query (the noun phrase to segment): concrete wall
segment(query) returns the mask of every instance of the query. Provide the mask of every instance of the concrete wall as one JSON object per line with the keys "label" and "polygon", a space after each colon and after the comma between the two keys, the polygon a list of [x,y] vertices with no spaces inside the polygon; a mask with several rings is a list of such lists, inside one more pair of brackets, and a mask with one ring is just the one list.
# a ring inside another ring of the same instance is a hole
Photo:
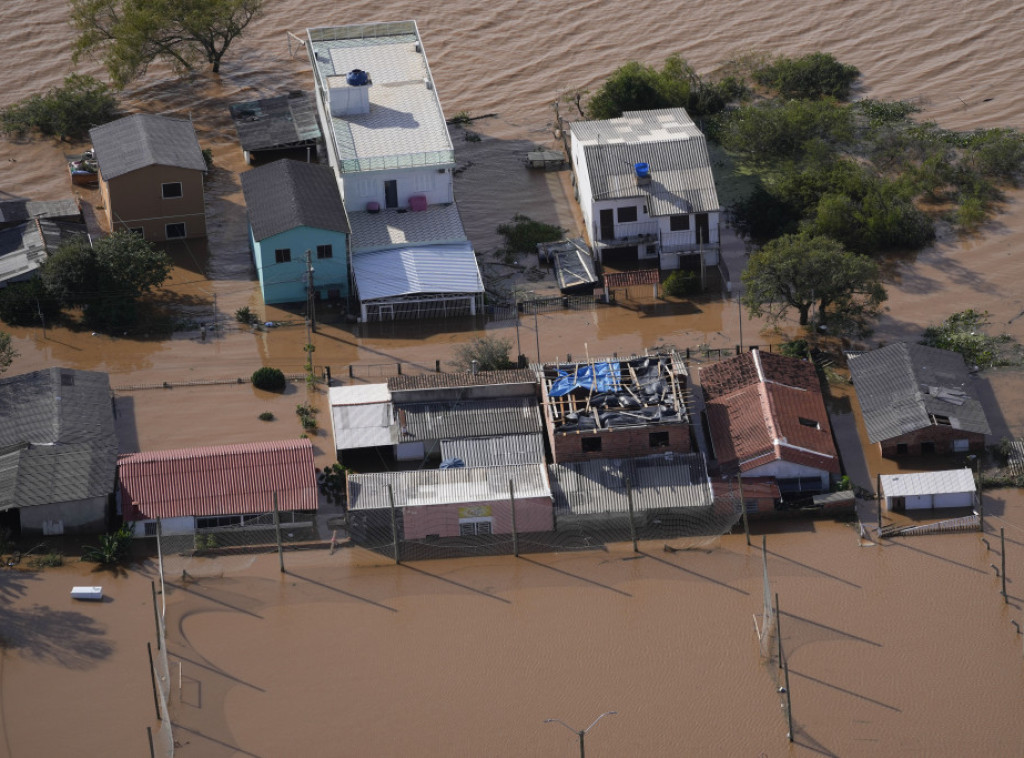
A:
{"label": "concrete wall", "polygon": [[830,487],[830,472],[786,461],[776,460],[742,473],[744,477],[774,477],[778,479],[803,478],[817,477],[821,483],[821,491],[827,491]]}
{"label": "concrete wall", "polygon": [[[178,517],[176,518],[167,518],[161,519],[161,534],[165,536],[194,534],[195,530],[195,521],[194,517]],[[133,522],[133,532],[136,537],[144,538],[146,536],[145,527],[147,523],[151,523],[156,524],[155,520],[145,520]]]}
{"label": "concrete wall", "polygon": [[[560,433],[546,420],[554,463],[564,463],[600,459],[637,457],[668,452],[689,453],[691,449],[689,426],[686,422],[636,427],[621,427],[596,431]],[[651,447],[651,433],[665,433],[669,434],[669,444],[665,446]],[[600,451],[588,452],[583,451],[583,439],[599,438],[601,447]]]}
{"label": "concrete wall", "polygon": [[[512,534],[511,506],[508,498],[484,503],[459,503],[404,507],[401,512],[404,529],[404,540],[423,539],[430,535],[442,537],[457,537],[460,533],[460,509],[492,518],[492,534]],[[519,533],[553,531],[554,519],[551,497],[530,498],[516,499],[516,527]]]}
{"label": "concrete wall", "polygon": [[[205,205],[203,181],[204,173],[196,170],[164,166],[149,166],[117,177],[108,182],[101,181],[101,189],[112,231],[141,228],[146,239],[157,242],[166,241],[166,224],[184,222],[186,227],[186,238],[206,237]],[[163,199],[162,184],[180,182],[182,186],[182,197]]]}
{"label": "concrete wall", "polygon": [[[44,528],[47,533],[80,534],[97,534],[106,532],[108,528],[106,516],[107,512],[107,495],[86,500],[24,507],[19,512],[22,534],[44,534]],[[59,528],[63,531],[53,532],[54,522],[60,522]]]}
{"label": "concrete wall", "polygon": [[[935,425],[883,441],[880,445],[883,457],[894,458],[904,455],[923,455],[921,448],[922,443],[933,442],[935,447],[934,454],[949,455],[954,453],[953,444],[955,440],[967,440],[969,446],[967,451],[956,451],[960,454],[985,452],[985,435],[977,433],[967,432],[942,425]],[[900,443],[907,444],[907,449],[905,453],[896,452]]]}
{"label": "concrete wall", "polygon": [[[426,196],[428,205],[449,203],[454,201],[452,178],[449,168],[428,168],[408,169],[347,174],[342,175],[344,201],[350,212],[365,211],[369,202],[377,202],[382,210],[385,206],[385,182],[391,180],[397,181],[397,208],[409,208],[409,197],[416,195]],[[395,153],[402,153],[402,145],[395,145]]]}
{"label": "concrete wall", "polygon": [[[907,496],[904,501],[904,510],[918,510],[938,508],[964,508],[973,506],[975,501],[975,493],[970,492],[952,493],[930,494],[914,496]],[[887,510],[893,510],[895,497],[886,496],[885,501]]]}
{"label": "concrete wall", "polygon": [[[342,299],[349,296],[349,282],[347,252],[347,234],[308,227],[298,227],[258,242],[253,238],[250,228],[250,242],[265,303],[269,304],[305,301],[307,296],[305,276],[307,270],[305,253],[308,249],[312,254],[311,260],[314,271],[314,286],[322,296],[326,296],[329,290],[338,290]],[[276,262],[276,249],[286,249],[291,251],[291,262],[280,264]],[[323,259],[315,257],[318,245],[332,245],[332,257]]]}

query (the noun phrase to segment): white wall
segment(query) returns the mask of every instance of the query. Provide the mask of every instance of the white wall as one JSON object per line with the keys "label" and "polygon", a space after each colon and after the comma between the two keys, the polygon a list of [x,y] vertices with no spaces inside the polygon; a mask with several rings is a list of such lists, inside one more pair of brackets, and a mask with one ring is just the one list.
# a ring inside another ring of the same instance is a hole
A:
{"label": "white wall", "polygon": [[425,195],[429,205],[453,202],[452,176],[449,169],[423,168],[388,171],[355,173],[342,175],[343,195],[347,209],[351,212],[366,210],[367,203],[373,201],[378,203],[381,209],[385,209],[385,182],[389,180],[397,180],[398,208],[407,208],[409,204],[409,197],[415,195]]}
{"label": "white wall", "polygon": [[[161,518],[161,534],[167,536],[174,535],[193,534],[195,531],[195,521],[194,517]],[[148,521],[138,521],[134,522],[134,535],[137,537],[145,537],[145,523],[151,523],[156,524],[155,520]]]}
{"label": "white wall", "polygon": [[770,476],[778,479],[819,477],[823,490],[828,490],[830,486],[830,472],[787,461],[776,460],[742,473],[745,478],[754,477]]}

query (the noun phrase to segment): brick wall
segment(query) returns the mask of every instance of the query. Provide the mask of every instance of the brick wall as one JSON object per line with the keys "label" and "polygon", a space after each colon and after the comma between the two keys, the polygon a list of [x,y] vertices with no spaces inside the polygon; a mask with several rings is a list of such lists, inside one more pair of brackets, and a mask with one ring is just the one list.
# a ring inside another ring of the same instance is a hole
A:
{"label": "brick wall", "polygon": [[[549,437],[551,441],[554,463],[564,463],[600,459],[637,457],[667,452],[689,453],[691,449],[689,426],[686,422],[638,427],[624,427],[583,432],[560,433],[549,428]],[[651,447],[651,434],[669,437],[666,443]],[[584,440],[590,440],[589,445],[597,445],[599,439],[599,450],[584,450]]]}
{"label": "brick wall", "polygon": [[[921,450],[922,443],[934,442],[934,454],[949,455],[954,453],[953,446],[953,440],[969,439],[969,451],[963,452],[979,453],[984,451],[985,445],[985,438],[984,434],[966,432],[942,425],[935,425],[886,440],[881,443],[882,457],[893,458],[903,455],[928,455]],[[898,444],[906,444],[908,449],[904,452],[898,452]]]}

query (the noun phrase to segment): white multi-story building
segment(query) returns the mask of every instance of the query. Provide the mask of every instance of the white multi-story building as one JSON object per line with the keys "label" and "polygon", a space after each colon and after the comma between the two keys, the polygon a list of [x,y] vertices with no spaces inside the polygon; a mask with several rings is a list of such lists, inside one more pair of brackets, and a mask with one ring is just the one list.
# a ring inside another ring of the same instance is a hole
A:
{"label": "white multi-story building", "polygon": [[571,126],[571,154],[580,205],[589,239],[599,259],[649,260],[661,269],[695,268],[718,264],[720,209],[705,138],[683,108],[628,112],[611,120],[575,122]]}
{"label": "white multi-story building", "polygon": [[353,282],[359,298],[363,321],[474,314],[481,303],[483,286],[473,249],[466,236],[455,201],[453,187],[454,150],[415,21],[307,29],[307,47],[314,70],[317,106],[330,164],[335,170],[351,226]]}

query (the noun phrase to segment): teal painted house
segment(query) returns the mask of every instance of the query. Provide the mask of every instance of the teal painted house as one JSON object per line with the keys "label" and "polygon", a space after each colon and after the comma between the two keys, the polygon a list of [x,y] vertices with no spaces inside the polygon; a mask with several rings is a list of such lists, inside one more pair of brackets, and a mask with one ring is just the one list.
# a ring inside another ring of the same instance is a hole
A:
{"label": "teal painted house", "polygon": [[326,166],[289,160],[280,160],[243,173],[241,179],[248,215],[251,246],[265,304],[304,302],[307,297],[307,273],[306,252],[309,251],[313,270],[313,285],[320,299],[348,298],[350,292],[348,256],[349,225],[333,170]]}

